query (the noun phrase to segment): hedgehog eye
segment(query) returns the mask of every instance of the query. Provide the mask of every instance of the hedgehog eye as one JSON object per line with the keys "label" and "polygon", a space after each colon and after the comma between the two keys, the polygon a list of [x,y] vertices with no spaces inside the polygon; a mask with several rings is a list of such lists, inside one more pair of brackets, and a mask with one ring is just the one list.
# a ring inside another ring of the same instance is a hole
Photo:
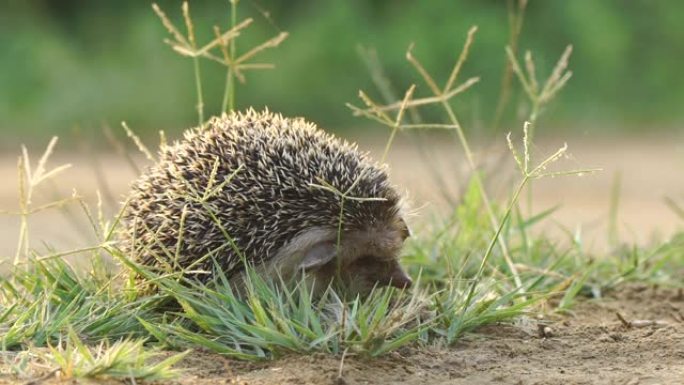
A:
{"label": "hedgehog eye", "polygon": [[378,264],[378,258],[371,255],[365,255],[360,257],[353,262],[355,265],[364,266],[368,266],[376,264]]}
{"label": "hedgehog eye", "polygon": [[356,259],[353,263],[353,265],[366,268],[381,268],[387,264],[395,262],[395,258],[389,256],[369,255],[365,255]]}

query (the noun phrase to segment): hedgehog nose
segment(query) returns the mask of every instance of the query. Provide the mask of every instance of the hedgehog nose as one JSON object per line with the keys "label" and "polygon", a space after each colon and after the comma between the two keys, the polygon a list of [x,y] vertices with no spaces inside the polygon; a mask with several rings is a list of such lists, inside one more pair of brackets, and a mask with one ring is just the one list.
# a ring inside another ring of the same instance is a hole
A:
{"label": "hedgehog nose", "polygon": [[410,277],[403,271],[401,267],[398,266],[392,273],[389,278],[390,278],[389,285],[401,289],[409,289],[412,285],[412,281]]}

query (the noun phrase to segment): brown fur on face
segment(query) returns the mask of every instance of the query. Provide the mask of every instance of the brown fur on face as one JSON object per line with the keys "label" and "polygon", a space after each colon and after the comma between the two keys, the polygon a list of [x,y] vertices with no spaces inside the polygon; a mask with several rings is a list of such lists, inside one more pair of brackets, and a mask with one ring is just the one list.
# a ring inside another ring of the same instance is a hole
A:
{"label": "brown fur on face", "polygon": [[278,253],[277,261],[274,267],[280,275],[289,278],[297,278],[302,271],[313,281],[314,290],[319,292],[323,290],[332,282],[341,287],[348,294],[368,294],[374,287],[385,286],[393,286],[401,288],[411,287],[411,280],[399,265],[399,255],[405,239],[410,235],[404,220],[397,216],[388,223],[379,223],[362,230],[356,230],[342,233],[338,244],[338,235],[336,229],[328,229],[314,228],[300,234]]}
{"label": "brown fur on face", "polygon": [[403,289],[411,286],[412,282],[409,276],[404,272],[397,259],[387,260],[382,260],[371,255],[359,258],[342,270],[340,276],[342,286],[347,293],[364,295],[370,293],[375,287],[392,286]]}

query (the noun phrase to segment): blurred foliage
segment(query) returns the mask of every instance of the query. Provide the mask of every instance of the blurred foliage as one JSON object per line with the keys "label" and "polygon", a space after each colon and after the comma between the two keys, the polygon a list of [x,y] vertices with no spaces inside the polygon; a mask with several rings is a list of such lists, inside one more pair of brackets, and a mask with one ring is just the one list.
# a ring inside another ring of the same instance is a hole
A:
{"label": "blurred foliage", "polygon": [[[124,119],[137,131],[164,129],[172,133],[196,123],[192,62],[175,54],[163,41],[167,34],[146,0],[101,1],[87,0],[5,0],[0,7],[0,146],[69,132],[76,128],[95,137],[103,125],[117,126]],[[292,34],[282,46],[265,54],[264,59],[276,63],[276,70],[248,73],[247,83],[237,89],[238,107],[266,106],[289,115],[305,116],[333,130],[368,124],[351,116],[343,102],[356,101],[358,89],[374,89],[369,73],[356,51],[359,45],[375,48],[399,95],[414,81],[422,86],[403,56],[410,42],[416,42],[415,53],[431,71],[446,76],[471,24],[481,27],[463,76],[482,75],[482,82],[454,102],[468,128],[495,130],[490,127],[499,92],[508,35],[507,6],[504,0],[471,1],[347,0],[303,1],[241,0],[238,20],[251,15],[257,20],[238,41],[238,48],[268,39],[282,29]],[[640,129],[671,127],[684,121],[684,76],[680,76],[684,55],[683,2],[674,0],[649,1],[591,0],[531,0],[528,6],[519,48],[532,50],[539,64],[538,73],[545,76],[568,43],[576,47],[570,65],[575,74],[563,94],[544,117],[547,126]],[[229,1],[191,1],[200,41],[209,41],[215,24],[225,27],[229,24]],[[225,76],[219,65],[203,61],[207,113],[218,114]],[[514,82],[514,99],[507,112],[504,127],[517,125],[523,100],[518,84]],[[161,7],[181,26],[180,1],[158,0]]]}

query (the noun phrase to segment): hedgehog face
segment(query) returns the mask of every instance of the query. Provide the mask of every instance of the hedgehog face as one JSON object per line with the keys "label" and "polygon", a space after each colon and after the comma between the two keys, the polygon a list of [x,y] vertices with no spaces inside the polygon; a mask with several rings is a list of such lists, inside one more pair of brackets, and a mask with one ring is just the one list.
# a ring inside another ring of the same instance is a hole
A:
{"label": "hedgehog face", "polygon": [[304,232],[293,241],[285,251],[290,255],[281,258],[281,266],[297,266],[298,271],[306,273],[314,282],[314,291],[322,291],[332,282],[341,287],[348,294],[368,294],[374,287],[385,286],[392,286],[400,288],[409,288],[412,282],[399,263],[399,254],[405,240],[410,234],[405,222],[398,216],[387,223],[377,224],[364,229],[343,232],[338,248],[336,229],[313,229]]}

